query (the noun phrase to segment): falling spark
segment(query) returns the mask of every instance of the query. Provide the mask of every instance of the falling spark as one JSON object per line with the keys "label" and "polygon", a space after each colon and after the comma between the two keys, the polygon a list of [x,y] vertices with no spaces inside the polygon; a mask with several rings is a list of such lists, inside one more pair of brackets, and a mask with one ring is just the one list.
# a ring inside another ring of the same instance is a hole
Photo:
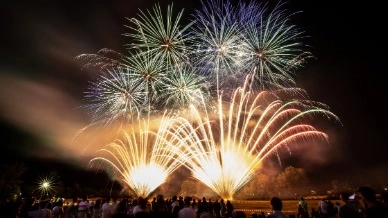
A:
{"label": "falling spark", "polygon": [[255,93],[248,91],[247,82],[246,84],[235,91],[230,103],[224,101],[219,97],[216,116],[206,112],[202,113],[197,108],[192,107],[190,119],[180,118],[181,128],[179,129],[181,137],[186,140],[186,145],[180,155],[184,164],[192,173],[194,177],[209,187],[222,198],[233,199],[233,194],[246,184],[260,167],[264,160],[282,148],[289,148],[297,145],[298,142],[315,139],[327,140],[328,136],[306,122],[311,119],[311,115],[318,114],[338,120],[337,116],[326,109],[304,104],[303,102],[296,100],[284,102],[272,93],[266,92]]}
{"label": "falling spark", "polygon": [[[110,169],[113,174],[119,175],[116,179],[120,181],[128,187],[138,196],[146,197],[159,186],[165,182],[169,175],[175,171],[181,164],[174,151],[179,148],[173,147],[174,141],[181,141],[173,132],[167,131],[172,122],[170,116],[164,115],[158,125],[155,118],[151,123],[150,118],[139,120],[139,126],[131,125],[125,130],[123,130],[123,139],[116,139],[114,142],[110,143],[104,148],[97,151],[97,156],[90,161],[91,167],[96,166],[107,170]],[[153,132],[154,126],[157,126],[157,130]]]}

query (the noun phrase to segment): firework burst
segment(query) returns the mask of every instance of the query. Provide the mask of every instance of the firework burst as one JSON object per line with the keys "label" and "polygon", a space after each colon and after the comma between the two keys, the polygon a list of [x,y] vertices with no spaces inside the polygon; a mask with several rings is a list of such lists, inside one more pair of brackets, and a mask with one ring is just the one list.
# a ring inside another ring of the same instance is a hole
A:
{"label": "firework burst", "polygon": [[145,99],[142,101],[146,102],[150,106],[156,106],[159,100],[159,96],[162,89],[163,84],[163,80],[166,76],[167,73],[165,64],[158,59],[152,56],[148,53],[143,54],[137,53],[124,59],[123,66],[131,71],[131,79],[136,81],[143,87],[147,97],[147,101]]}
{"label": "firework burst", "polygon": [[96,82],[92,82],[85,96],[86,101],[90,103],[85,106],[92,115],[92,123],[110,123],[118,121],[123,123],[127,123],[135,118],[138,118],[145,107],[144,100],[147,97],[144,86],[140,82],[137,77],[133,77],[129,69],[118,68],[113,70],[107,71],[106,75],[101,75],[99,79]]}
{"label": "firework burst", "polygon": [[164,79],[163,93],[161,96],[162,104],[172,109],[177,108],[181,108],[186,107],[186,108],[190,105],[203,106],[205,101],[209,98],[207,91],[208,89],[207,84],[208,84],[204,77],[198,75],[191,67],[187,66],[176,68]]}
{"label": "firework burst", "polygon": [[[215,3],[209,3],[203,2],[202,10],[197,10],[194,16],[196,21],[191,29],[195,41],[195,45],[192,49],[192,56],[191,60],[194,66],[198,69],[201,74],[205,75],[210,79],[216,83],[217,95],[221,85],[221,81],[228,75],[237,73],[239,68],[241,65],[241,58],[243,57],[245,45],[244,42],[243,37],[240,33],[240,27],[235,23],[230,24],[227,19],[219,15],[223,10]],[[213,13],[214,10],[220,13]]]}
{"label": "firework burst", "polygon": [[185,139],[187,144],[180,156],[188,169],[192,172],[193,176],[216,192],[221,198],[231,199],[234,193],[249,181],[252,176],[260,167],[264,159],[273,154],[277,154],[278,149],[283,148],[288,149],[303,140],[318,139],[327,140],[327,135],[306,122],[315,114],[320,114],[338,120],[336,116],[325,108],[321,108],[295,100],[284,102],[272,93],[262,92],[258,94],[248,91],[247,83],[235,91],[230,103],[224,101],[219,97],[216,116],[209,113],[201,113],[197,108],[192,107],[190,120],[181,118],[181,138]]}
{"label": "firework burst", "polygon": [[[303,90],[295,88],[294,71],[302,66],[311,55],[300,41],[305,36],[295,25],[288,24],[293,14],[288,14],[282,8],[284,4],[279,2],[271,11],[266,4],[260,4],[253,1],[246,3],[240,2],[236,7],[229,1],[214,0],[206,2],[202,0],[202,9],[195,12],[193,21],[186,25],[180,25],[183,9],[173,18],[172,5],[167,6],[167,13],[164,17],[160,6],[156,4],[151,11],[140,11],[137,18],[128,19],[132,25],[127,27],[132,31],[126,34],[132,41],[126,45],[130,56],[111,58],[103,53],[77,57],[88,61],[93,66],[110,69],[95,82],[91,86],[85,97],[90,103],[85,107],[92,112],[94,122],[110,123],[119,120],[125,126],[130,125],[123,133],[124,140],[118,139],[99,151],[97,157],[91,160],[91,165],[100,167],[104,162],[111,169],[115,178],[125,184],[139,196],[147,196],[160,185],[182,164],[192,172],[193,176],[216,192],[221,198],[232,199],[234,193],[247,183],[268,157],[275,155],[280,163],[279,149],[290,150],[302,141],[316,139],[327,140],[327,135],[309,123],[314,115],[323,115],[330,119],[339,120],[324,104],[306,100],[307,95]],[[159,123],[150,117],[166,109],[176,117],[165,114]],[[285,99],[281,92],[295,96]],[[148,115],[147,119],[142,118],[144,114]]]}
{"label": "firework burst", "polygon": [[40,176],[36,182],[37,186],[36,184],[35,192],[36,191],[41,195],[41,199],[43,199],[43,197],[49,198],[50,196],[56,192],[57,184],[58,186],[58,181],[59,177],[54,173],[49,173],[49,174],[41,176]]}
{"label": "firework burst", "polygon": [[179,148],[174,146],[181,144],[179,138],[172,132],[167,130],[173,123],[168,115],[164,115],[160,122],[155,119],[151,122],[149,118],[140,120],[138,126],[134,125],[129,126],[126,130],[123,130],[124,139],[118,139],[108,145],[104,148],[97,151],[97,156],[90,161],[91,167],[96,166],[99,168],[112,169],[113,175],[118,175],[117,179],[123,184],[127,186],[138,196],[146,197],[159,186],[165,182],[169,175],[177,169],[181,165],[174,151]]}
{"label": "firework burst", "polygon": [[295,84],[292,76],[295,70],[301,67],[305,63],[308,58],[312,57],[310,53],[303,50],[304,46],[300,41],[303,37],[303,33],[294,25],[289,24],[290,18],[295,14],[288,14],[282,8],[283,4],[278,4],[273,10],[268,13],[269,9],[265,7],[262,9],[258,9],[251,5],[247,7],[253,10],[253,14],[259,14],[259,17],[255,16],[243,26],[243,30],[245,37],[245,43],[247,47],[244,54],[244,72],[254,75],[256,81],[256,85],[262,90],[266,88],[272,88],[271,85],[275,87],[289,87]]}
{"label": "firework burst", "polygon": [[183,9],[178,13],[174,21],[173,12],[173,5],[168,5],[167,9],[167,13],[165,17],[163,15],[160,7],[157,3],[153,8],[152,12],[148,10],[146,12],[140,11],[137,18],[127,19],[135,26],[126,26],[133,32],[124,34],[124,35],[129,37],[134,41],[126,46],[129,48],[141,51],[141,55],[146,54],[159,60],[169,66],[173,66],[178,65],[183,62],[187,62],[186,42],[190,40],[190,36],[184,32],[191,24],[181,26],[180,21],[183,14]]}

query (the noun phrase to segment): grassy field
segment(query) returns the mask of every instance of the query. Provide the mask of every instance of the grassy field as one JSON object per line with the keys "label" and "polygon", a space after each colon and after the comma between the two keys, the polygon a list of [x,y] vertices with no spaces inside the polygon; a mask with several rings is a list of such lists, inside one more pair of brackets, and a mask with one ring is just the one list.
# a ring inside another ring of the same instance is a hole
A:
{"label": "grassy field", "polygon": [[[263,211],[265,213],[272,212],[271,206],[269,200],[258,201],[248,200],[234,200],[236,201],[232,201],[232,203],[235,209],[235,211],[244,211],[248,217],[254,212],[258,214]],[[283,200],[283,207],[282,212],[289,215],[290,214],[296,214],[297,212],[297,205],[299,200]],[[309,212],[310,214],[312,208],[318,209],[318,204],[320,200],[306,200],[308,207]],[[332,202],[335,203],[335,201]]]}

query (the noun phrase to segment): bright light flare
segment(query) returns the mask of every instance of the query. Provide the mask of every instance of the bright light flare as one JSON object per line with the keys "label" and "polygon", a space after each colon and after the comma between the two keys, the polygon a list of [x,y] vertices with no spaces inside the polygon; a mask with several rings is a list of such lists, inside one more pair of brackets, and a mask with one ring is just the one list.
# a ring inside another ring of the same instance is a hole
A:
{"label": "bright light flare", "polygon": [[36,191],[41,195],[41,198],[46,197],[50,197],[50,195],[55,194],[56,189],[58,184],[58,181],[59,177],[54,173],[49,173],[51,174],[44,175],[39,177],[36,183],[37,184],[35,190]]}
{"label": "bright light flare", "polygon": [[123,139],[117,139],[112,143],[109,144],[104,148],[97,151],[97,156],[90,161],[91,166],[101,166],[107,170],[111,170],[115,174],[119,175],[117,179],[127,186],[138,196],[146,197],[159,186],[165,182],[169,175],[177,169],[181,165],[175,149],[179,149],[174,142],[178,142],[181,140],[175,133],[168,130],[172,124],[172,118],[165,114],[158,124],[156,119],[150,122],[150,118],[146,119],[141,119],[138,126],[132,125],[123,131]]}
{"label": "bright light flare", "polygon": [[179,130],[182,138],[186,140],[186,145],[180,156],[185,166],[192,172],[193,176],[216,192],[221,198],[232,199],[234,193],[246,184],[260,167],[263,161],[271,155],[278,154],[278,150],[282,148],[290,149],[301,141],[316,139],[327,140],[327,135],[306,123],[315,114],[321,114],[338,121],[338,117],[326,109],[317,107],[311,104],[306,104],[302,101],[294,100],[283,102],[274,93],[266,92],[255,93],[248,90],[247,79],[245,85],[234,92],[231,102],[225,102],[220,95],[215,115],[205,112],[203,113],[195,107],[191,108],[190,119],[180,118],[181,127]]}

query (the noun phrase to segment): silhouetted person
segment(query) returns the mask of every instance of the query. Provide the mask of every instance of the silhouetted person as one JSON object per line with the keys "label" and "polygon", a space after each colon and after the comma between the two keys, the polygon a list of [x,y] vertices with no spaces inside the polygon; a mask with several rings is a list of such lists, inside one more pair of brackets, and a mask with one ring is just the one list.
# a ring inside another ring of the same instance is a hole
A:
{"label": "silhouetted person", "polygon": [[112,216],[112,218],[127,218],[131,217],[131,216],[127,214],[127,201],[125,200],[121,200],[117,206]]}
{"label": "silhouetted person", "polygon": [[384,217],[387,218],[388,218],[388,192],[386,191],[382,193],[382,197],[381,198],[384,209],[384,215],[385,213]]}
{"label": "silhouetted person", "polygon": [[340,197],[344,204],[339,207],[338,212],[338,218],[361,218],[361,214],[358,210],[357,206],[349,200],[350,194],[346,192],[342,192],[340,195]]}
{"label": "silhouetted person", "polygon": [[219,199],[216,199],[213,204],[213,208],[214,214],[216,218],[220,218],[221,216],[221,205],[219,201],[217,200]]}
{"label": "silhouetted person", "polygon": [[286,215],[281,212],[282,208],[282,200],[280,198],[276,197],[272,197],[270,201],[270,203],[272,207],[273,213],[267,216],[267,218],[289,218]]}
{"label": "silhouetted person", "polygon": [[365,186],[359,188],[358,191],[357,195],[360,208],[361,212],[363,213],[365,218],[371,218],[384,217],[384,210],[383,205],[379,202],[377,201],[376,196],[375,190],[369,187]]}
{"label": "silhouetted person", "polygon": [[226,212],[226,205],[223,198],[222,200],[221,198],[220,203],[220,209],[221,207],[220,212],[221,217],[224,217]]}
{"label": "silhouetted person", "polygon": [[226,212],[225,217],[232,217],[233,215],[234,208],[230,200],[227,200],[226,205]]}
{"label": "silhouetted person", "polygon": [[190,197],[185,197],[184,200],[184,207],[179,211],[178,216],[180,218],[196,218],[196,214],[194,210],[191,206],[191,202],[192,198]]}
{"label": "silhouetted person", "polygon": [[100,218],[101,216],[102,211],[101,210],[102,205],[102,201],[101,199],[97,199],[93,207],[92,212],[92,218]]}
{"label": "silhouetted person", "polygon": [[258,214],[257,214],[254,212],[253,212],[250,217],[251,218],[258,218],[259,217]]}
{"label": "silhouetted person", "polygon": [[237,211],[235,212],[233,217],[236,218],[246,218],[246,216],[245,212],[241,211]]}
{"label": "silhouetted person", "polygon": [[311,218],[320,218],[320,215],[318,211],[316,210],[314,209],[316,208],[312,208],[311,211]]}
{"label": "silhouetted person", "polygon": [[308,207],[307,202],[303,199],[305,198],[301,197],[299,202],[298,203],[298,217],[303,218],[309,218],[308,211]]}
{"label": "silhouetted person", "polygon": [[321,217],[324,218],[328,218],[328,213],[329,215],[328,210],[329,210],[328,208],[329,206],[326,200],[327,199],[322,198],[320,202],[319,203],[319,212]]}
{"label": "silhouetted person", "polygon": [[53,203],[52,214],[53,214],[52,217],[55,218],[60,218],[64,216],[63,203],[62,201],[57,201],[59,202],[55,202]]}
{"label": "silhouetted person", "polygon": [[102,218],[111,218],[112,215],[114,211],[114,206],[112,202],[111,203],[111,198],[106,198],[104,203],[102,205],[102,209],[101,207],[102,213]]}
{"label": "silhouetted person", "polygon": [[332,204],[331,200],[329,200],[327,201],[328,205],[328,216],[329,218],[333,218],[335,215],[335,207],[333,203]]}

